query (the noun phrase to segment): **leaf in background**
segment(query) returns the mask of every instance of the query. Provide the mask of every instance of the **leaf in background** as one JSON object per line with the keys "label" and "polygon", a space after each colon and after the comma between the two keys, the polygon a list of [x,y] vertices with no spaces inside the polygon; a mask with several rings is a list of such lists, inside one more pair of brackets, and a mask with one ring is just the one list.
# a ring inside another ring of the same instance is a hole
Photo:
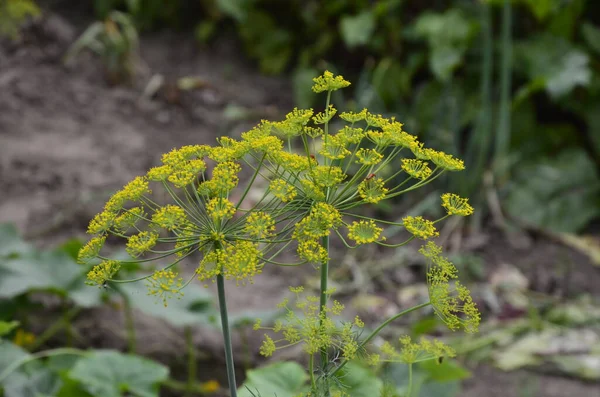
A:
{"label": "leaf in background", "polygon": [[600,182],[594,166],[583,149],[572,149],[564,151],[554,158],[544,158],[538,162],[522,165],[516,171],[512,181],[509,186],[505,202],[506,209],[512,217],[530,225],[551,230],[557,232],[576,232],[582,229],[591,220],[600,215]]}
{"label": "leaf in background", "polygon": [[566,356],[557,356],[552,358],[552,360],[557,367],[563,372],[568,375],[591,381],[595,381],[600,380],[600,355],[593,355],[588,355]]}
{"label": "leaf in background", "polygon": [[16,227],[13,224],[3,223],[0,226],[0,258],[25,254],[33,251],[32,246],[23,241],[18,234]]}
{"label": "leaf in background", "polygon": [[347,15],[343,16],[340,20],[339,28],[341,36],[344,42],[349,49],[359,46],[367,44],[370,40],[374,32],[376,23],[376,18],[372,11],[366,10],[359,14],[351,16]]}
{"label": "leaf in background", "polygon": [[31,371],[26,372],[20,371],[12,373],[4,382],[4,397],[34,397],[55,396],[62,385],[62,380],[50,371],[42,367]]}
{"label": "leaf in background", "polygon": [[299,364],[295,362],[279,362],[247,371],[247,378],[243,385],[238,389],[238,397],[250,397],[258,395],[264,396],[293,397],[308,390],[306,383],[309,377],[303,367]]}
{"label": "leaf in background", "polygon": [[582,25],[581,30],[582,35],[586,42],[588,46],[598,54],[600,54],[600,29],[596,27],[592,24],[587,22]]}
{"label": "leaf in background", "polygon": [[463,380],[471,377],[471,372],[462,366],[455,360],[445,360],[440,364],[435,360],[429,360],[419,364],[419,367],[428,374],[428,379],[437,382],[441,382],[443,383]]}
{"label": "leaf in background", "polygon": [[1,337],[8,334],[18,327],[21,324],[17,321],[6,322],[4,321],[0,321],[0,337]]}
{"label": "leaf in background", "polygon": [[243,22],[247,16],[248,11],[254,0],[216,0],[216,3],[219,9],[226,15],[231,17],[235,19],[239,22]]}
{"label": "leaf in background", "polygon": [[516,45],[516,56],[522,61],[517,63],[522,65],[522,69],[532,82],[537,84],[541,81],[545,82],[545,89],[552,97],[557,98],[569,94],[576,86],[588,86],[592,76],[589,64],[589,56],[584,52],[575,48],[566,40],[549,34],[544,34]]}
{"label": "leaf in background", "polygon": [[417,36],[426,39],[429,45],[430,53],[429,61],[431,70],[438,79],[442,81],[447,81],[451,76],[454,71],[462,62],[465,53],[476,30],[476,26],[471,20],[467,19],[459,9],[451,9],[443,13],[431,13],[427,12],[421,15],[415,24],[414,31]]}
{"label": "leaf in background", "polygon": [[20,347],[12,343],[5,341],[0,341],[0,373],[2,373],[7,367],[15,362],[30,356],[28,352]]}
{"label": "leaf in background", "polygon": [[168,378],[169,369],[162,365],[141,357],[124,354],[114,351],[96,351],[91,354],[79,360],[70,372],[69,376],[83,384],[86,390],[96,397],[121,397],[125,393],[135,396],[144,397],[159,397],[158,384]]}
{"label": "leaf in background", "polygon": [[119,285],[120,290],[127,295],[133,308],[137,309],[148,315],[162,319],[175,326],[181,326],[192,325],[201,323],[215,325],[218,318],[218,314],[212,305],[213,301],[212,295],[201,287],[193,283],[189,285],[183,290],[184,294],[180,299],[174,299],[170,300],[166,308],[159,299],[153,296],[148,295],[147,289],[143,282],[135,282],[133,283],[125,283]]}
{"label": "leaf in background", "polygon": [[344,387],[339,391],[344,391],[348,395],[354,397],[373,397],[383,386],[383,381],[375,375],[375,374],[372,370],[354,362],[349,362],[338,374],[339,381]]}
{"label": "leaf in background", "polygon": [[557,2],[554,0],[523,0],[535,16],[538,21],[542,21],[546,19],[552,12],[556,6]]}
{"label": "leaf in background", "polygon": [[0,280],[0,297],[11,298],[31,290],[49,290],[57,292],[66,296],[69,288],[72,284],[73,280],[81,275],[83,269],[67,254],[60,251],[32,253],[12,259],[6,260],[0,262],[0,273],[2,273]]}

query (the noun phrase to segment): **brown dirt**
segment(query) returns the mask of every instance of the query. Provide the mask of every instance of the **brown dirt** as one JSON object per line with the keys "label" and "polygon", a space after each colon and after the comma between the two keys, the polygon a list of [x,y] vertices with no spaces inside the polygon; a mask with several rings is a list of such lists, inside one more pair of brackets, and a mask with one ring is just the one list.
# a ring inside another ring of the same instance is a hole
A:
{"label": "brown dirt", "polygon": [[[32,26],[18,45],[0,41],[0,222],[11,222],[40,246],[49,247],[73,237],[83,237],[88,220],[99,211],[110,192],[156,163],[162,153],[178,146],[195,143],[213,143],[216,136],[227,134],[235,136],[262,117],[274,117],[292,106],[289,81],[281,78],[266,78],[241,60],[237,47],[225,39],[209,48],[198,48],[188,35],[162,34],[143,38],[141,48],[145,64],[141,77],[133,87],[111,87],[105,82],[101,68],[93,57],[83,56],[72,65],[65,66],[61,59],[78,29],[71,23],[53,15],[49,18]],[[501,263],[513,263],[534,279],[534,287],[540,291],[569,295],[585,292],[600,294],[600,269],[590,265],[586,258],[552,242],[538,239],[526,250],[513,248],[499,235],[492,233],[489,241],[478,249],[491,270]],[[475,371],[476,376],[467,383],[463,396],[521,396],[519,382],[526,377],[539,385],[533,395],[543,397],[565,396],[580,397],[597,395],[597,388],[576,380],[532,374],[527,372],[501,373],[486,367]],[[260,284],[255,288],[243,290],[230,298],[234,311],[264,309],[279,297],[293,275],[274,271],[256,279]],[[149,77],[157,73],[164,75],[169,82],[184,76],[196,76],[203,80],[202,88],[189,92],[161,92],[154,98],[143,98],[141,94]],[[101,314],[95,312],[83,319],[89,332],[102,339],[105,332],[118,326],[121,321],[105,323],[102,319],[115,313]],[[230,121],[222,113],[231,104],[245,107],[255,115],[252,120]],[[219,341],[199,330],[194,340],[218,357]],[[158,325],[140,320],[141,339],[153,337],[157,332],[144,335],[145,330],[156,330]],[[99,340],[95,345],[120,346],[117,342]],[[565,264],[571,269],[566,272],[541,270],[554,269]]]}

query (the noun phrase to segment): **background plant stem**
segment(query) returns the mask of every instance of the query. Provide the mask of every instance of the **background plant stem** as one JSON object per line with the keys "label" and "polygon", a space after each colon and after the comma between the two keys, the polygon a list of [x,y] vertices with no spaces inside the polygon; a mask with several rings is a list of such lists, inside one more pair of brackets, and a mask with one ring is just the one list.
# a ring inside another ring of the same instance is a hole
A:
{"label": "background plant stem", "polygon": [[[327,302],[327,296],[326,292],[328,288],[328,265],[329,261],[328,259],[321,264],[321,270],[320,293],[320,316],[327,315],[324,309],[325,309]],[[322,349],[321,354],[321,368],[325,369],[328,364],[328,355],[326,349]],[[325,392],[324,396],[327,397],[330,395],[329,389],[329,385],[327,377],[327,374],[324,378],[324,384]],[[322,239],[322,244],[328,253],[329,251],[329,236],[324,236]],[[322,327],[323,319],[321,316],[320,327]]]}

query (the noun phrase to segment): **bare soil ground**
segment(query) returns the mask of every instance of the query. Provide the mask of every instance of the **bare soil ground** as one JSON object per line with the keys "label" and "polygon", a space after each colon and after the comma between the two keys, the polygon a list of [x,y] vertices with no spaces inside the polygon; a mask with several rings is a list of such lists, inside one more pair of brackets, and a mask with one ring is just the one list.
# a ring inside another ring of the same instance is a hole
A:
{"label": "bare soil ground", "polygon": [[[184,144],[213,143],[216,136],[227,134],[235,136],[262,117],[277,117],[291,107],[290,84],[285,78],[266,78],[241,59],[239,49],[226,39],[202,50],[186,35],[160,34],[143,38],[141,48],[145,65],[142,78],[131,87],[110,87],[104,79],[101,67],[94,57],[83,56],[70,66],[63,65],[62,57],[80,30],[79,20],[48,13],[49,18],[30,26],[19,43],[0,42],[0,222],[14,222],[23,233],[41,247],[50,247],[72,237],[83,237],[88,220],[100,210],[109,193],[157,163],[162,153]],[[486,273],[503,263],[514,264],[533,280],[534,289],[561,295],[600,294],[600,270],[581,255],[543,238],[535,238],[527,249],[512,248],[499,233],[492,232],[477,250],[486,260]],[[532,379],[540,385],[533,395],[541,397],[567,396],[576,397],[599,396],[597,386],[566,378],[560,378],[527,372],[500,373],[488,367],[474,368],[474,378],[468,381],[463,396],[522,396],[522,378]],[[278,298],[290,283],[290,275],[276,270],[257,279],[257,288],[236,290],[231,303],[234,311],[264,309]],[[161,91],[151,99],[143,97],[142,92],[149,76],[158,73],[171,82],[183,76],[196,76],[203,81],[202,88],[193,91],[172,93]],[[85,328],[94,346],[122,346],[122,341],[103,335],[116,325],[101,320],[110,313],[95,313],[86,319]],[[220,356],[219,340],[199,330],[194,337],[201,348]],[[224,111],[231,103],[249,109],[253,120],[232,121],[224,117]],[[156,325],[140,318],[141,339],[157,336]],[[566,273],[561,270],[565,262],[571,269]],[[155,341],[144,345],[161,345]]]}

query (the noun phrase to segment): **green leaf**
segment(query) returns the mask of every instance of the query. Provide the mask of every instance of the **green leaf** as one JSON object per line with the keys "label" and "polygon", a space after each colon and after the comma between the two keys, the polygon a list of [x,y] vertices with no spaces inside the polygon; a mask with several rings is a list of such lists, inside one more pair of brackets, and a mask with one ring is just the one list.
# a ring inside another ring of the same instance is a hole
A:
{"label": "green leaf", "polygon": [[190,284],[183,290],[184,294],[180,299],[173,299],[168,302],[168,307],[164,307],[163,303],[153,296],[148,295],[147,290],[143,282],[130,283],[120,284],[118,288],[128,297],[132,306],[148,315],[162,319],[176,326],[182,326],[198,324],[204,324],[217,325],[218,314],[213,307],[213,298],[211,294],[201,287],[195,284]]}
{"label": "green leaf", "polygon": [[134,396],[145,397],[158,397],[158,384],[167,379],[169,372],[167,367],[141,357],[124,354],[114,351],[98,351],[79,360],[70,372],[70,377],[82,383],[88,392],[97,397],[122,397],[124,392]]}
{"label": "green leaf", "polygon": [[531,81],[544,82],[546,91],[555,99],[568,94],[576,87],[589,85],[592,75],[589,65],[589,58],[586,53],[573,47],[568,41],[548,34],[544,34],[516,45],[516,51],[517,59],[521,61],[516,63]]}
{"label": "green leaf", "polygon": [[66,296],[68,290],[73,283],[74,279],[81,276],[82,268],[74,262],[72,258],[64,252],[56,251],[52,252],[33,253],[0,262],[0,297],[6,298],[10,298],[32,290],[44,290],[53,291]]}
{"label": "green leaf", "polygon": [[582,35],[586,42],[588,46],[598,54],[600,54],[600,29],[596,27],[590,23],[587,22],[582,25],[581,30]]}
{"label": "green leaf", "polygon": [[442,81],[447,81],[458,66],[462,63],[465,53],[476,30],[476,25],[470,20],[466,18],[460,10],[456,9],[451,9],[442,14],[426,12],[419,17],[414,26],[414,31],[417,36],[426,39],[429,45],[430,53],[429,63],[431,70],[438,79]]}
{"label": "green leaf", "polygon": [[20,323],[18,322],[20,321],[12,321],[10,322],[0,321],[0,337],[1,337],[8,334],[18,327]]}
{"label": "green leaf", "polygon": [[383,381],[375,375],[375,373],[370,369],[354,362],[349,362],[339,373],[338,377],[339,381],[343,386],[340,390],[353,397],[371,397],[383,387]]}
{"label": "green leaf", "polygon": [[542,21],[546,19],[553,11],[556,6],[557,2],[554,0],[524,0],[524,1],[535,16],[538,21]]}
{"label": "green leaf", "polygon": [[437,382],[449,382],[462,380],[471,377],[471,372],[469,371],[454,360],[445,360],[440,364],[435,360],[429,360],[419,364],[419,367],[428,374],[428,379]]}
{"label": "green leaf", "polygon": [[376,18],[372,11],[366,10],[354,16],[346,15],[341,18],[339,26],[340,33],[343,40],[347,47],[351,49],[355,47],[367,44],[370,40],[374,32],[376,23]]}
{"label": "green leaf", "polygon": [[216,0],[216,3],[219,9],[225,14],[235,19],[240,22],[244,21],[247,15],[248,11],[254,0]]}
{"label": "green leaf", "polygon": [[554,158],[544,158],[537,162],[521,165],[517,170],[509,187],[505,203],[508,212],[515,218],[527,224],[542,228],[546,228],[558,232],[575,232],[582,229],[591,220],[600,215],[600,182],[595,171],[595,167],[583,149],[573,149],[564,151]]}
{"label": "green leaf", "polygon": [[5,341],[0,341],[0,374],[9,366],[15,362],[30,356],[30,354],[26,351],[20,347],[12,343]]}
{"label": "green leaf", "polygon": [[16,256],[28,253],[33,250],[32,246],[23,241],[19,235],[15,226],[7,223],[0,224],[0,258],[12,256]]}
{"label": "green leaf", "polygon": [[62,380],[57,376],[45,368],[36,368],[38,369],[26,372],[20,371],[12,373],[4,383],[4,397],[48,397],[55,396],[57,392],[62,386]]}
{"label": "green leaf", "polygon": [[293,362],[279,362],[256,369],[247,371],[247,378],[243,385],[238,389],[238,397],[251,397],[260,393],[261,396],[293,397],[303,392],[308,390],[306,383],[309,377],[304,368],[297,363]]}

